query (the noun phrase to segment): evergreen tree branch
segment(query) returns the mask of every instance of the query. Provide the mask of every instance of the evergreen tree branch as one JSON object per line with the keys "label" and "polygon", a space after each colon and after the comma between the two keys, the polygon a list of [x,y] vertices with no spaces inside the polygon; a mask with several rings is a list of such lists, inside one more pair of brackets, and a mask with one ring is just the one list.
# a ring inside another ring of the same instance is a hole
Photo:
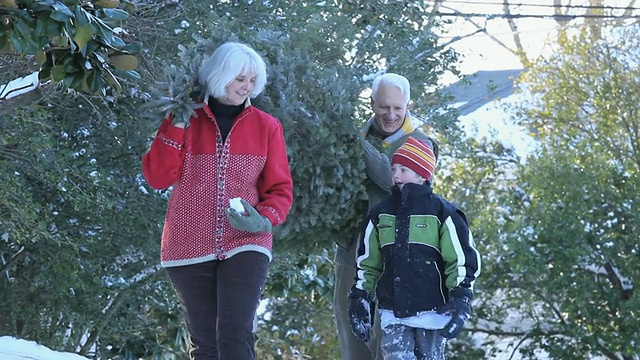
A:
{"label": "evergreen tree branch", "polygon": [[9,268],[18,261],[26,255],[26,247],[22,246],[18,252],[13,255],[12,256],[7,262],[0,267],[0,273],[6,272],[8,273]]}

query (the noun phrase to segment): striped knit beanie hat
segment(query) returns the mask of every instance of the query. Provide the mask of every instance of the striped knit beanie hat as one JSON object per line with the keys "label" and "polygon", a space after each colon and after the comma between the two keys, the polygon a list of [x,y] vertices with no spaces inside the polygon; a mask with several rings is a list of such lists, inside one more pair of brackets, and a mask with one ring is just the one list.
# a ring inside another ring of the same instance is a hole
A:
{"label": "striped knit beanie hat", "polygon": [[436,160],[433,151],[428,143],[424,141],[409,137],[403,145],[397,149],[392,158],[392,164],[399,164],[407,167],[426,179],[431,181],[436,165]]}

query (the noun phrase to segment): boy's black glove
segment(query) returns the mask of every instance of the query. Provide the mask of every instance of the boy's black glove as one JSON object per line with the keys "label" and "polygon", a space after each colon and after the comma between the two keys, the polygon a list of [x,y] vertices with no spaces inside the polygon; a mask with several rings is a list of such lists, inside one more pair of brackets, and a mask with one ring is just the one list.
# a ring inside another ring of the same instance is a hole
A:
{"label": "boy's black glove", "polygon": [[451,290],[449,300],[446,304],[440,307],[437,311],[440,314],[449,314],[452,318],[444,328],[440,330],[440,334],[447,339],[455,338],[461,331],[465,322],[469,319],[471,310],[470,303],[474,293],[469,289],[457,287]]}
{"label": "boy's black glove", "polygon": [[348,296],[349,300],[349,321],[352,331],[356,337],[365,342],[368,342],[370,338],[372,325],[371,306],[373,298],[367,291],[359,289],[353,286],[350,291]]}

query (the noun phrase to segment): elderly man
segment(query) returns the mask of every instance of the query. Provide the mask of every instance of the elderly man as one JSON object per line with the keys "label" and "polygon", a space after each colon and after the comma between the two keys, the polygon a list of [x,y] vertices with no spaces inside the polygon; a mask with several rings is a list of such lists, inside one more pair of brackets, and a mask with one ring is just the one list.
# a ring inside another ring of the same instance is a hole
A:
{"label": "elderly man", "polygon": [[[413,126],[411,116],[408,110],[410,98],[410,83],[405,77],[392,73],[386,73],[375,78],[372,85],[371,106],[374,115],[365,125],[362,130],[362,145],[364,149],[367,179],[367,188],[369,209],[378,202],[389,195],[392,184],[391,156],[405,141],[408,137],[425,140],[431,145],[437,159],[438,153],[437,143]],[[366,343],[354,336],[349,325],[348,312],[348,293],[354,282],[356,271],[356,254],[357,234],[345,234],[344,238],[336,241],[338,245],[335,258],[334,312],[336,319],[340,345],[343,360],[381,360],[379,318],[375,320],[372,339]],[[366,214],[362,214],[363,219]]]}

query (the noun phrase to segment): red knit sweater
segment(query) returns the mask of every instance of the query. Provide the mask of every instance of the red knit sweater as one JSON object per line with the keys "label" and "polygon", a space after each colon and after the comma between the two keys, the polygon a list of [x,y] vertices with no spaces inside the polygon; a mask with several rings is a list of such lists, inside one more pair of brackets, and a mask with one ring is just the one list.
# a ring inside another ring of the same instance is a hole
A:
{"label": "red knit sweater", "polygon": [[149,150],[142,158],[144,175],[149,185],[156,189],[173,188],[169,201],[162,235],[161,254],[161,264],[166,267],[187,265],[212,260],[221,260],[243,251],[257,251],[265,254],[271,259],[272,233],[254,233],[237,230],[230,225],[226,213],[231,198],[240,197],[255,207],[259,213],[269,219],[274,226],[283,223],[292,205],[292,183],[282,126],[278,120],[253,106],[246,107],[237,118],[224,144],[210,109],[206,104],[190,118],[190,125],[185,129],[172,126],[172,117],[164,120]]}

